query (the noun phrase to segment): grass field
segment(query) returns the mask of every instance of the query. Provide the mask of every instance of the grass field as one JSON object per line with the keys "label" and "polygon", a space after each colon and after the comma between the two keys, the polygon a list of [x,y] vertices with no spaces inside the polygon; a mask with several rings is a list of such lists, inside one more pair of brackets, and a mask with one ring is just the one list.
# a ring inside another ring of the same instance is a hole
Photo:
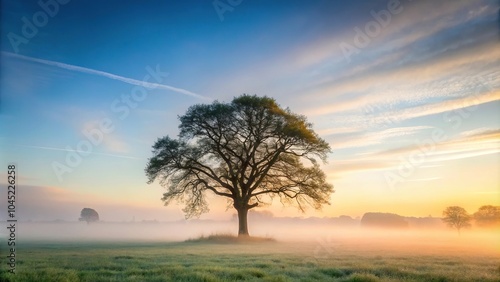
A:
{"label": "grass field", "polygon": [[500,281],[500,256],[495,252],[473,252],[464,245],[463,249],[419,244],[415,242],[411,244],[404,243],[385,245],[376,241],[361,243],[357,241],[315,242],[309,243],[277,242],[241,243],[173,242],[151,242],[147,243],[129,242],[32,242],[22,242],[17,251],[17,263],[16,274],[8,274],[3,251],[0,281]]}

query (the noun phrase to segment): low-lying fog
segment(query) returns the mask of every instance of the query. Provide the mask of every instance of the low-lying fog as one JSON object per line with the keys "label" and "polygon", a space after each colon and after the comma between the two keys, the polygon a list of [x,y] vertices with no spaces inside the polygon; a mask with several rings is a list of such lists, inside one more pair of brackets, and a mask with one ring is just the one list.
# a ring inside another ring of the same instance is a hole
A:
{"label": "low-lying fog", "polygon": [[[346,224],[331,223],[327,220],[299,220],[255,219],[249,221],[250,234],[254,236],[271,237],[280,242],[300,241],[317,245],[316,252],[326,252],[333,247],[362,247],[367,250],[403,250],[415,252],[425,252],[429,254],[436,254],[453,251],[464,253],[486,254],[496,256],[500,255],[500,234],[498,230],[464,229],[460,234],[455,230],[440,226],[429,228],[409,227],[396,229],[392,228],[385,229],[364,227],[357,224]],[[155,241],[182,241],[203,235],[232,233],[236,235],[237,229],[237,221],[221,221],[192,220],[188,221],[166,222],[128,222],[124,223],[98,222],[88,224],[84,222],[17,222],[16,239],[19,243],[34,240],[65,241],[138,241],[142,242]],[[0,234],[3,242],[7,237],[7,229],[3,228]]]}

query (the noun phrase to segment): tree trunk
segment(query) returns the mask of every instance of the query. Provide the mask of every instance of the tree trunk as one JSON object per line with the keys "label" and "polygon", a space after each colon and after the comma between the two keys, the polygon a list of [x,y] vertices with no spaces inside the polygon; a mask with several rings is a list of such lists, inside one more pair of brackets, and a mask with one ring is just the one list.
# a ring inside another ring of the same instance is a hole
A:
{"label": "tree trunk", "polygon": [[238,210],[237,208],[238,215],[239,227],[238,236],[240,237],[245,236],[249,236],[248,227],[247,214],[248,216],[248,208],[239,208]]}

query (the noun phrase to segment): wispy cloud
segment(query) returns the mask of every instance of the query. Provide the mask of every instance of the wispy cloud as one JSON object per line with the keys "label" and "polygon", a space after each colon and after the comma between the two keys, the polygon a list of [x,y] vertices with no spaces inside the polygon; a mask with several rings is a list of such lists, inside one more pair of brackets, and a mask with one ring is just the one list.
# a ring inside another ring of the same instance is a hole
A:
{"label": "wispy cloud", "polygon": [[119,81],[129,84],[133,85],[140,86],[151,89],[159,89],[171,91],[181,94],[190,96],[195,97],[199,99],[206,100],[211,100],[211,98],[180,88],[164,84],[143,81],[131,78],[125,77],[102,71],[78,66],[63,63],[59,62],[41,59],[12,53],[8,52],[2,51],[2,55],[10,57],[24,60],[56,67],[73,71],[95,75],[100,76]]}
{"label": "wispy cloud", "polygon": [[[491,102],[495,101],[500,100],[500,91],[496,91],[476,96],[469,96],[457,99],[440,102],[432,104],[419,106],[411,108],[395,111],[390,114],[394,120],[402,121],[418,117],[427,116],[431,115],[444,113],[449,111],[456,110],[468,107],[472,107]],[[380,123],[387,119],[384,117],[377,117],[376,120]]]}
{"label": "wispy cloud", "polygon": [[341,149],[359,147],[363,147],[375,144],[379,144],[388,139],[393,139],[397,137],[412,136],[424,130],[433,128],[429,126],[413,126],[411,127],[400,127],[390,128],[379,131],[365,133],[362,135],[353,137],[352,135],[348,135],[337,139],[337,141],[331,146],[335,149]]}
{"label": "wispy cloud", "polygon": [[479,128],[467,131],[461,132],[460,135],[466,137],[470,137],[479,136],[491,133],[493,134],[497,132],[500,132],[500,129],[498,128],[480,127],[482,128]]}
{"label": "wispy cloud", "polygon": [[[461,98],[482,86],[477,82],[482,82],[483,87],[498,88],[500,84],[497,65],[500,55],[497,45],[496,5],[486,1],[454,1],[452,5],[421,2],[407,3],[401,17],[395,17],[383,33],[372,41],[370,47],[362,50],[362,54],[354,59],[350,65],[344,66],[339,70],[333,67],[322,75],[328,79],[320,80],[320,84],[304,90],[301,102],[303,113],[309,116],[335,116],[342,112],[351,112],[355,115],[359,115],[359,109],[369,106],[379,106],[385,109],[404,108],[408,109],[425,104],[433,104],[444,100]],[[409,118],[416,117],[421,108],[406,113]],[[421,20],[425,13],[425,21]],[[480,70],[471,72],[474,68]]]}
{"label": "wispy cloud", "polygon": [[[77,150],[61,148],[51,147],[40,146],[26,145],[14,145],[20,147],[36,149],[47,150],[59,151],[74,152],[86,154],[88,154],[88,152],[81,151]],[[100,155],[104,156],[121,158],[132,159],[141,160],[142,158],[135,157],[129,156],[112,154],[95,152],[91,152],[91,154]]]}
{"label": "wispy cloud", "polygon": [[[425,160],[419,168],[430,168],[440,166],[440,162],[469,158],[500,153],[500,131],[489,130],[481,133],[465,137],[461,135],[456,138],[450,140],[435,144],[432,152],[426,153]],[[385,170],[394,168],[401,164],[401,158],[408,158],[409,155],[420,150],[417,144],[396,149],[387,150],[374,153],[360,155],[356,158],[347,160],[334,161],[329,172],[337,176],[346,173],[350,173],[369,170]]]}
{"label": "wispy cloud", "polygon": [[[453,139],[434,144],[434,149],[427,154],[426,160],[429,162],[436,162],[457,159],[472,157],[487,154],[492,154],[500,152],[500,131],[490,131],[468,137],[459,136]],[[387,150],[379,153],[375,158],[389,160],[397,160],[402,156],[407,156],[416,150],[420,150],[418,145],[413,145],[395,149]]]}
{"label": "wispy cloud", "polygon": [[442,177],[432,177],[428,178],[424,178],[412,179],[406,181],[413,182],[419,182],[432,181],[442,179]]}

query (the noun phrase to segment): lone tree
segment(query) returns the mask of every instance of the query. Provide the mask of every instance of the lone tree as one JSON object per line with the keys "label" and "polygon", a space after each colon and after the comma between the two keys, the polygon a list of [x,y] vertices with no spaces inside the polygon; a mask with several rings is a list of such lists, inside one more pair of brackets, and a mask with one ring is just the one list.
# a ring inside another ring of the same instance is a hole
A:
{"label": "lone tree", "polygon": [[88,225],[91,222],[99,221],[99,216],[97,212],[93,209],[89,208],[83,208],[79,219],[81,221],[86,221]]}
{"label": "lone tree", "polygon": [[500,206],[485,205],[485,206],[480,207],[478,211],[473,215],[475,222],[478,226],[485,227],[500,227]]}
{"label": "lone tree", "polygon": [[451,206],[446,208],[443,212],[443,218],[442,220],[449,226],[456,229],[460,235],[460,230],[463,228],[467,228],[471,226],[470,222],[472,217],[470,216],[464,208],[457,206]]}
{"label": "lone tree", "polygon": [[216,101],[211,104],[202,104],[191,106],[185,115],[179,117],[180,121],[178,139],[173,139],[168,136],[158,139],[153,146],[153,154],[145,170],[150,183],[158,180],[167,190],[162,199],[166,206],[173,200],[186,204],[184,210],[187,219],[208,211],[207,192],[226,198],[237,211],[239,226],[238,236],[248,236],[247,214],[249,210],[261,204],[269,204],[276,196],[284,204],[294,203],[303,212],[307,204],[319,210],[323,204],[329,204],[328,199],[334,187],[326,182],[325,175],[318,165],[318,159],[326,163],[326,156],[330,151],[329,145],[315,133],[305,117],[281,108],[273,98],[243,95],[233,99],[232,103],[221,103]]}

